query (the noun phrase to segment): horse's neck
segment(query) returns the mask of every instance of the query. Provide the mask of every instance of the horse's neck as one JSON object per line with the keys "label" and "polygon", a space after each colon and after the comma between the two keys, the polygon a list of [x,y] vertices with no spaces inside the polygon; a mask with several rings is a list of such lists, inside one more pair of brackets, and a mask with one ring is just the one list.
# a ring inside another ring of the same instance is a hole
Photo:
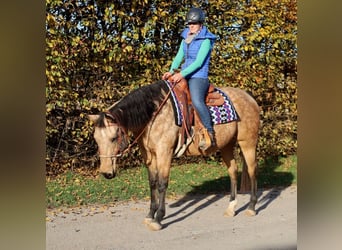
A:
{"label": "horse's neck", "polygon": [[163,136],[163,134],[164,128],[168,128],[172,129],[172,127],[177,127],[175,123],[174,113],[171,101],[169,98],[161,107],[159,105],[158,107],[154,114],[148,123],[139,128],[131,129],[130,130],[133,134],[135,138],[141,133],[144,133],[144,135],[149,136],[149,133],[154,133],[158,132],[159,136]]}

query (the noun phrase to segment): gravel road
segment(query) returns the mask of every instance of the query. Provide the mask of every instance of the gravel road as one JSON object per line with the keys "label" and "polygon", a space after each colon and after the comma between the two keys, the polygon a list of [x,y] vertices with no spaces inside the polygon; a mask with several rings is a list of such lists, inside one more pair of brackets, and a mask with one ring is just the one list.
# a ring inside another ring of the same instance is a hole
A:
{"label": "gravel road", "polygon": [[223,214],[228,205],[229,196],[222,194],[184,197],[176,200],[167,199],[166,214],[161,231],[150,231],[143,222],[148,211],[149,201],[133,201],[103,206],[91,206],[63,209],[46,210],[46,249],[76,250],[80,249],[89,250],[99,249],[112,250],[144,249],[151,250],[156,249],[160,250],[167,249],[206,250],[213,249],[217,250],[230,249],[234,250],[245,249],[297,249],[297,186],[292,186],[285,188],[276,188],[258,191],[257,216],[249,217],[243,214],[249,200],[249,194],[238,194],[237,216],[226,219]]}

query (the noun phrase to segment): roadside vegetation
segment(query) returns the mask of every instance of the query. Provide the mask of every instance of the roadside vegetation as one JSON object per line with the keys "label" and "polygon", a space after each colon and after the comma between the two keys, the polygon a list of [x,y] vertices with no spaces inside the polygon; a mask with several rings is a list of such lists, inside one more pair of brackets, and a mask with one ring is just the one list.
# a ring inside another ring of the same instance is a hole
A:
{"label": "roadside vegetation", "polygon": [[[82,205],[114,203],[120,201],[142,199],[149,199],[149,189],[147,171],[146,167],[137,167],[120,170],[116,178],[108,180],[99,175],[93,176],[86,176],[83,174],[70,171],[62,174],[57,177],[47,177],[46,182],[46,204],[48,208],[65,207],[70,207]],[[169,198],[189,195],[219,193],[229,194],[230,190],[230,182],[226,167],[220,163],[213,161],[208,161],[205,163],[197,163],[172,166],[169,187],[167,193]],[[259,162],[258,189],[264,189],[275,187],[285,187],[297,183],[297,156],[289,156],[289,157],[277,159],[271,159]]]}

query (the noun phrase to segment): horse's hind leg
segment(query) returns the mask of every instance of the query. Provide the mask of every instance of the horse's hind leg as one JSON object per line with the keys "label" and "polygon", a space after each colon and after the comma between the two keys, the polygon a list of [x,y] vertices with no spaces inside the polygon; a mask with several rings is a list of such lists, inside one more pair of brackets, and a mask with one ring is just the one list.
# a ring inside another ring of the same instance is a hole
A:
{"label": "horse's hind leg", "polygon": [[248,174],[250,178],[251,189],[251,193],[250,202],[246,211],[246,215],[252,216],[256,215],[255,204],[256,206],[257,200],[257,181],[256,176],[257,172],[256,151],[256,144],[254,143],[249,143],[246,141],[240,141],[239,144],[243,154],[247,168]]}
{"label": "horse's hind leg", "polygon": [[227,167],[230,179],[231,187],[231,191],[230,196],[229,205],[224,214],[224,216],[229,217],[231,217],[235,215],[235,210],[237,203],[237,198],[236,200],[237,192],[237,179],[238,177],[237,172],[238,174],[236,162],[234,158],[234,149],[235,141],[233,144],[233,142],[231,143],[221,150],[223,160],[225,163]]}

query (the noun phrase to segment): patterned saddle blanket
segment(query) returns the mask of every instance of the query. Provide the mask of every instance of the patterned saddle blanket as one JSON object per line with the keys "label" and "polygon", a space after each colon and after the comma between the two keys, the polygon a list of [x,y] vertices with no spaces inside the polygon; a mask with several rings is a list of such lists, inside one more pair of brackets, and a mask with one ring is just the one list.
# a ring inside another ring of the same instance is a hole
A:
{"label": "patterned saddle blanket", "polygon": [[[215,86],[215,91],[219,93],[224,98],[224,102],[222,105],[216,106],[208,106],[209,109],[211,114],[211,118],[214,125],[228,123],[239,119],[238,115],[233,105],[233,104],[229,98],[223,91],[216,87]],[[171,85],[172,84],[167,81],[165,81],[166,84],[171,91],[171,94],[173,102],[173,107],[175,115],[175,124],[178,126],[182,126],[183,118],[182,110]]]}

